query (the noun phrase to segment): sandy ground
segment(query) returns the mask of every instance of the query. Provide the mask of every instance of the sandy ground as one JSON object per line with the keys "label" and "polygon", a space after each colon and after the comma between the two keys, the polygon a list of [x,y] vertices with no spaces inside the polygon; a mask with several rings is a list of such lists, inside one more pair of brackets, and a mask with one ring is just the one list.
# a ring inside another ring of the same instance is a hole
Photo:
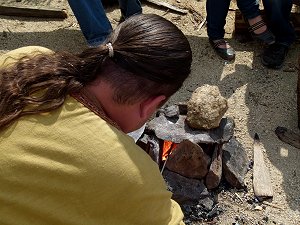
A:
{"label": "sandy ground", "polygon": [[[298,133],[297,122],[296,90],[299,48],[299,44],[294,44],[290,50],[284,66],[281,70],[275,71],[264,68],[260,62],[260,55],[263,47],[258,43],[252,42],[242,44],[232,38],[234,18],[234,12],[229,12],[226,28],[226,37],[237,52],[235,63],[226,63],[216,55],[208,43],[205,26],[199,30],[199,21],[195,21],[191,13],[183,16],[143,2],[144,13],[155,13],[165,17],[175,23],[187,35],[193,50],[193,61],[192,72],[182,89],[171,98],[168,104],[173,104],[180,101],[187,101],[195,89],[204,84],[217,85],[223,96],[228,99],[229,107],[226,115],[234,118],[236,124],[235,136],[247,151],[249,157],[253,159],[253,134],[258,133],[265,149],[265,160],[270,171],[274,191],[273,206],[262,205],[261,210],[254,210],[254,206],[245,200],[253,198],[251,170],[247,174],[246,182],[248,189],[248,193],[232,190],[219,194],[219,203],[226,210],[214,221],[219,224],[300,224],[300,150],[282,142],[278,139],[274,132],[277,126],[284,126]],[[55,50],[65,50],[77,52],[85,48],[86,44],[75,18],[65,0],[47,0],[41,1],[23,0],[23,4],[36,4],[66,9],[69,17],[64,20],[41,19],[0,16],[0,54],[19,47],[30,45],[39,45]],[[183,6],[187,1],[205,18],[205,1],[187,0],[171,0],[167,2]],[[110,20],[114,26],[119,22],[120,13],[117,7],[108,7],[107,12]],[[16,0],[2,0],[0,3],[16,3]]]}

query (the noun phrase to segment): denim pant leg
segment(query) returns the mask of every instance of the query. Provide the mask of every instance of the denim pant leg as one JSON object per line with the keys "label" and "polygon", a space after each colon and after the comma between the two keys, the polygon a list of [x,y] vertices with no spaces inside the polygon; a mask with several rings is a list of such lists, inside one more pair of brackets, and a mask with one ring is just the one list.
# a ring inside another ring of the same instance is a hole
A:
{"label": "denim pant leg", "polygon": [[276,42],[289,46],[295,41],[295,32],[293,27],[291,23],[290,22],[290,15],[292,7],[292,0],[263,0],[264,7],[269,27],[275,36],[276,40]]}
{"label": "denim pant leg", "polygon": [[226,17],[229,9],[230,1],[231,0],[208,0],[206,1],[207,21],[207,32],[209,39],[214,40],[216,40],[224,38],[224,36],[225,32],[224,27],[226,23]]}
{"label": "denim pant leg", "polygon": [[131,16],[136,14],[140,14],[142,13],[142,9],[141,4],[139,0],[119,0],[119,5],[121,12],[122,15],[124,19],[125,19]]}
{"label": "denim pant leg", "polygon": [[244,17],[244,18],[249,19],[255,18],[256,17],[260,15],[259,4],[258,0],[237,0],[237,5]]}
{"label": "denim pant leg", "polygon": [[79,24],[83,34],[87,41],[90,46],[96,46],[102,43],[112,31],[112,27],[106,15],[105,10],[102,4],[101,0],[68,0],[70,6]]}

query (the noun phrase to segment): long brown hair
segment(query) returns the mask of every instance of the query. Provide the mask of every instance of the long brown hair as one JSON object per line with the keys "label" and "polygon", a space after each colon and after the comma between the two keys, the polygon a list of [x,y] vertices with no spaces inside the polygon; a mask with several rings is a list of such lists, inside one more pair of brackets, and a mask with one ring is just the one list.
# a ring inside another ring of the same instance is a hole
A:
{"label": "long brown hair", "polygon": [[[114,90],[114,100],[123,104],[129,104],[141,98],[162,94],[168,97],[178,90],[190,72],[192,57],[190,46],[185,36],[174,24],[160,16],[143,14],[130,17],[117,27],[103,45],[95,48],[89,48],[78,54],[73,54],[66,52],[58,52],[51,54],[38,54],[21,58],[18,62],[8,68],[0,70],[0,128],[25,115],[46,112],[60,107],[68,94],[80,91],[81,88],[93,81],[99,76],[111,83]],[[113,57],[108,57],[109,51],[106,44],[111,42],[113,49]],[[114,73],[105,73],[107,67],[114,67]]]}

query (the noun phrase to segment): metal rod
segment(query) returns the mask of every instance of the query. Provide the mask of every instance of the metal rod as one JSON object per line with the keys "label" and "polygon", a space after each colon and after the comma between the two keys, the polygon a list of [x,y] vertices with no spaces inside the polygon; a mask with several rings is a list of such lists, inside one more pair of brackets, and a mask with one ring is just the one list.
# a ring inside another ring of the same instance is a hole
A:
{"label": "metal rod", "polygon": [[162,174],[166,165],[167,161],[169,157],[169,155],[167,156],[162,168],[160,173]]}

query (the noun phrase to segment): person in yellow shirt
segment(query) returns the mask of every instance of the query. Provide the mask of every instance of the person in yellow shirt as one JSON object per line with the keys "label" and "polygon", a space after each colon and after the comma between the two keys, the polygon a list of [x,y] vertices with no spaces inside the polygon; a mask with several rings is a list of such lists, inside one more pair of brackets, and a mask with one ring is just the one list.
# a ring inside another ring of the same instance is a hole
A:
{"label": "person in yellow shirt", "polygon": [[157,15],[135,15],[119,25],[102,45],[94,48],[89,48],[78,54],[73,54],[66,52],[54,52],[45,48],[34,46],[21,48],[0,56],[0,224],[21,225],[53,224],[76,225],[150,225],[183,224],[183,215],[179,205],[171,199],[172,193],[168,192],[158,167],[144,151],[136,145],[133,139],[126,134],[140,128],[160,106],[164,104],[172,94],[178,90],[190,73],[192,54],[188,40],[180,30],[169,21]]}

